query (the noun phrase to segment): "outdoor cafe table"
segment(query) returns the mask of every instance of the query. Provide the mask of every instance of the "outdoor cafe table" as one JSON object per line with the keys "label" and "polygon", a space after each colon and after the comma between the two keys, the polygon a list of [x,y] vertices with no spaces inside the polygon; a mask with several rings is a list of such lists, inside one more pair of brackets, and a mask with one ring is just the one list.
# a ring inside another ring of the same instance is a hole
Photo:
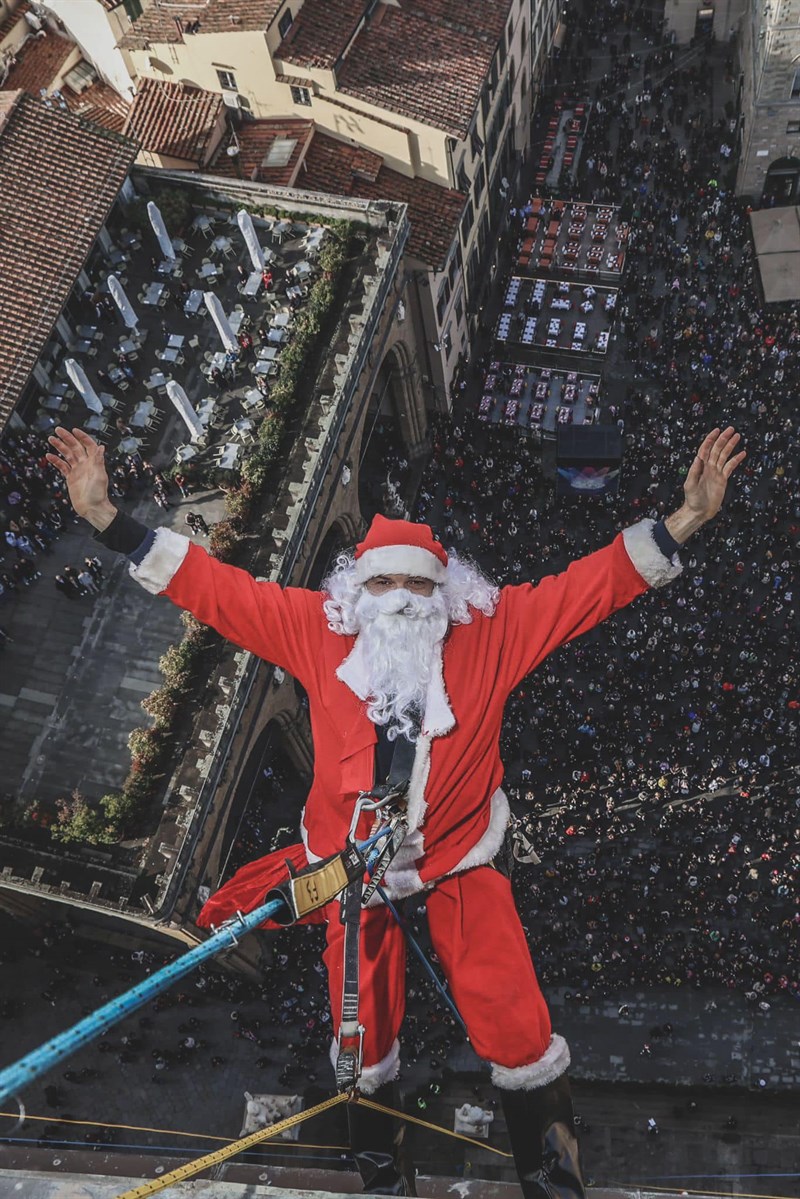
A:
{"label": "outdoor cafe table", "polygon": [[49,384],[49,393],[53,395],[65,396],[70,386],[65,382],[57,382]]}
{"label": "outdoor cafe table", "polygon": [[200,278],[207,279],[215,279],[217,275],[222,273],[221,268],[210,262],[202,264],[197,273]]}
{"label": "outdoor cafe table", "polygon": [[167,350],[180,350],[186,340],[182,333],[171,333],[167,339]]}
{"label": "outdoor cafe table", "polygon": [[238,443],[226,443],[222,448],[222,450],[217,459],[217,466],[222,469],[232,469],[235,467],[242,448]]}
{"label": "outdoor cafe table", "polygon": [[101,432],[106,426],[106,422],[103,414],[92,413],[82,421],[82,427],[91,432]]}
{"label": "outdoor cafe table", "polygon": [[288,299],[302,299],[304,295],[302,287],[296,284],[286,288],[286,295]]}
{"label": "outdoor cafe table", "polygon": [[48,395],[42,404],[42,408],[52,411],[59,411],[64,407],[66,402],[64,397],[57,395]]}
{"label": "outdoor cafe table", "polygon": [[228,318],[229,324],[234,334],[238,333],[243,321],[245,318],[245,314],[243,310],[239,309],[235,309]]}
{"label": "outdoor cafe table", "polygon": [[261,346],[258,351],[257,356],[258,360],[267,360],[271,361],[277,359],[280,351],[274,346]]}
{"label": "outdoor cafe table", "polygon": [[149,306],[156,306],[164,293],[164,284],[155,282],[149,284],[141,302]]}
{"label": "outdoor cafe table", "polygon": [[167,347],[166,349],[156,352],[156,357],[161,361],[176,362],[180,354],[180,350],[177,348]]}
{"label": "outdoor cafe table", "polygon": [[292,319],[290,313],[279,312],[271,318],[270,324],[272,328],[287,328],[290,324]]}
{"label": "outdoor cafe table", "polygon": [[119,342],[119,349],[123,354],[127,355],[138,352],[139,346],[130,338],[125,338]]}
{"label": "outdoor cafe table", "polygon": [[193,447],[189,445],[183,445],[178,447],[175,457],[178,463],[182,463],[188,461],[197,456],[198,451]]}
{"label": "outdoor cafe table", "polygon": [[203,214],[198,214],[192,223],[193,228],[204,233],[210,231],[213,223],[207,215]]}
{"label": "outdoor cafe table", "polygon": [[218,369],[223,370],[229,365],[226,352],[222,351],[217,351],[213,356],[209,365]]}
{"label": "outdoor cafe table", "polygon": [[244,437],[251,436],[254,426],[252,420],[245,417],[236,420],[231,427],[231,434],[235,434]]}
{"label": "outdoor cafe table", "polygon": [[122,439],[119,443],[118,450],[124,454],[137,454],[141,441],[137,437],[131,436]]}
{"label": "outdoor cafe table", "polygon": [[150,400],[145,400],[138,404],[129,422],[134,427],[144,427],[150,420],[155,409],[154,403]]}
{"label": "outdoor cafe table", "polygon": [[263,375],[270,376],[278,372],[278,364],[277,360],[260,359],[256,363],[254,369],[254,373],[258,375]]}
{"label": "outdoor cafe table", "polygon": [[203,291],[199,289],[192,289],[189,294],[183,306],[185,314],[190,315],[196,314],[203,303],[204,295]]}
{"label": "outdoor cafe table", "polygon": [[231,239],[223,235],[219,235],[213,240],[210,247],[212,251],[224,253],[232,247]]}
{"label": "outdoor cafe table", "polygon": [[249,413],[257,410],[265,405],[265,398],[257,388],[250,388],[241,401],[241,405],[244,410]]}
{"label": "outdoor cafe table", "polygon": [[270,343],[277,344],[282,344],[287,338],[286,330],[282,328],[272,328],[268,331],[267,339]]}
{"label": "outdoor cafe table", "polygon": [[241,294],[252,298],[256,297],[262,285],[263,281],[261,270],[255,270],[250,273],[245,284],[241,290]]}
{"label": "outdoor cafe table", "polygon": [[166,386],[167,380],[165,376],[162,372],[154,370],[149,379],[145,381],[145,386],[149,389],[157,388]]}

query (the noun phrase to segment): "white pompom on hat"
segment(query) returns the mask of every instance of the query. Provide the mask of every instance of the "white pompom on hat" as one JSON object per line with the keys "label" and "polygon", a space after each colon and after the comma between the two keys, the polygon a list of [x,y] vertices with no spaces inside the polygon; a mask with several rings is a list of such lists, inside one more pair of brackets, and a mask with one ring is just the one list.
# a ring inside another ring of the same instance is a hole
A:
{"label": "white pompom on hat", "polygon": [[424,523],[415,523],[400,519],[388,519],[379,514],[374,518],[363,541],[356,546],[355,555],[356,580],[362,583],[380,574],[402,574],[430,579],[439,583],[445,578],[448,560],[447,554],[440,542],[436,539],[430,526]]}

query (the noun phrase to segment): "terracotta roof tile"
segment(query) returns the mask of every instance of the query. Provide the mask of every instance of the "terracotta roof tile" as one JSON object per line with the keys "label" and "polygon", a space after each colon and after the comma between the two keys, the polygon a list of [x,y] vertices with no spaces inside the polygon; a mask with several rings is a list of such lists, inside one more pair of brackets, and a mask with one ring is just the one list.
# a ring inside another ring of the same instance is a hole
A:
{"label": "terracotta roof tile", "polygon": [[23,2],[14,10],[7,15],[4,21],[0,23],[0,43],[9,35],[18,22],[31,7],[27,0],[23,0]]}
{"label": "terracotta roof tile", "polygon": [[121,133],[127,120],[131,105],[120,96],[113,88],[101,81],[92,84],[80,94],[75,94],[66,86],[62,93],[71,111],[80,116],[115,132]]}
{"label": "terracotta roof tile", "polygon": [[0,92],[0,260],[4,265],[0,277],[0,428],[16,405],[120,189],[137,151],[133,143],[58,107],[47,105],[23,92]]}
{"label": "terracotta roof tile", "polygon": [[[238,159],[229,157],[222,147],[216,157],[213,169],[214,174],[245,178],[276,186],[294,186],[299,169],[314,135],[314,124],[312,120],[290,119],[249,120],[236,134],[240,150]],[[263,165],[266,155],[277,140],[295,141],[295,145],[285,166],[268,167]]]}
{"label": "terracotta roof tile", "polygon": [[[497,45],[514,0],[397,0],[396,4],[379,4],[354,38],[368,5],[365,0],[306,0],[275,57],[311,68],[336,68],[338,90],[370,103],[461,137],[466,135]],[[336,65],[348,46],[343,62]]]}
{"label": "terracotta roof tile", "polygon": [[443,267],[455,237],[466,201],[466,195],[419,178],[410,178],[382,165],[372,181],[363,177],[364,149],[339,141],[329,135],[316,132],[295,185],[301,189],[374,200],[394,200],[408,205],[411,228],[408,253],[435,269]]}
{"label": "terracotta roof tile", "polygon": [[220,94],[143,77],[129,111],[123,132],[138,142],[143,150],[188,161],[199,166],[205,165],[216,147],[211,143],[225,105]]}
{"label": "terracotta roof tile", "polygon": [[[187,37],[226,32],[265,31],[281,7],[282,0],[208,0],[203,7],[195,1],[183,4],[179,0],[166,8],[152,6],[145,8],[118,44],[124,48],[143,48],[150,44],[183,42]],[[196,34],[185,33],[185,25],[199,20],[199,28]]]}
{"label": "terracotta roof tile", "polygon": [[333,66],[353,36],[368,7],[367,0],[307,0],[279,48],[276,57],[281,60],[318,68],[329,68]]}
{"label": "terracotta roof tile", "polygon": [[[511,0],[464,0],[458,6],[450,0],[401,0],[398,7],[382,5],[380,21],[373,20],[362,29],[337,72],[337,89],[367,102],[443,130],[462,139],[466,136],[496,49],[498,38],[511,6]],[[318,4],[322,0],[306,0]]]}
{"label": "terracotta roof tile", "polygon": [[50,31],[45,37],[32,37],[16,55],[16,60],[3,85],[3,90],[25,90],[35,95],[39,94],[40,89],[49,89],[58,76],[61,68],[68,57],[76,48],[75,43]]}

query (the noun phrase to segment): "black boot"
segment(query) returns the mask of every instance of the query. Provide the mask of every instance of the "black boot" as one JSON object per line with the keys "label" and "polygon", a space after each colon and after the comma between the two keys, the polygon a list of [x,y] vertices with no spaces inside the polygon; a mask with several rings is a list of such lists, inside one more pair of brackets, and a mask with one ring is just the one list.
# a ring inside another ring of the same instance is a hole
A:
{"label": "black boot", "polygon": [[[414,1171],[403,1146],[405,1124],[398,1122],[396,1129],[394,1117],[373,1110],[360,1103],[348,1103],[347,1110],[351,1151],[362,1179],[365,1194],[381,1195],[415,1196]],[[398,1106],[397,1087],[388,1082],[366,1098],[397,1110]]]}
{"label": "black boot", "polygon": [[513,1154],[525,1199],[586,1199],[580,1168],[568,1077],[564,1073],[550,1085],[530,1090],[501,1090],[502,1104]]}

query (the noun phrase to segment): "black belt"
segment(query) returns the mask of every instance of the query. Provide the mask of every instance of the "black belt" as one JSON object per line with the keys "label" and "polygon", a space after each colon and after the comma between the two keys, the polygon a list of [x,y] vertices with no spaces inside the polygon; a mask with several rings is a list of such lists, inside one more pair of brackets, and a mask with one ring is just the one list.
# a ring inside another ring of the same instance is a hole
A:
{"label": "black belt", "polygon": [[[364,1028],[359,1019],[359,969],[360,923],[362,901],[365,891],[362,877],[352,881],[342,893],[340,901],[340,920],[344,926],[342,1007],[336,1067],[336,1084],[339,1091],[351,1091],[357,1083],[361,1068]],[[375,787],[372,792],[377,798],[407,786],[414,763],[416,744],[400,733],[395,740],[390,769],[385,784]]]}

